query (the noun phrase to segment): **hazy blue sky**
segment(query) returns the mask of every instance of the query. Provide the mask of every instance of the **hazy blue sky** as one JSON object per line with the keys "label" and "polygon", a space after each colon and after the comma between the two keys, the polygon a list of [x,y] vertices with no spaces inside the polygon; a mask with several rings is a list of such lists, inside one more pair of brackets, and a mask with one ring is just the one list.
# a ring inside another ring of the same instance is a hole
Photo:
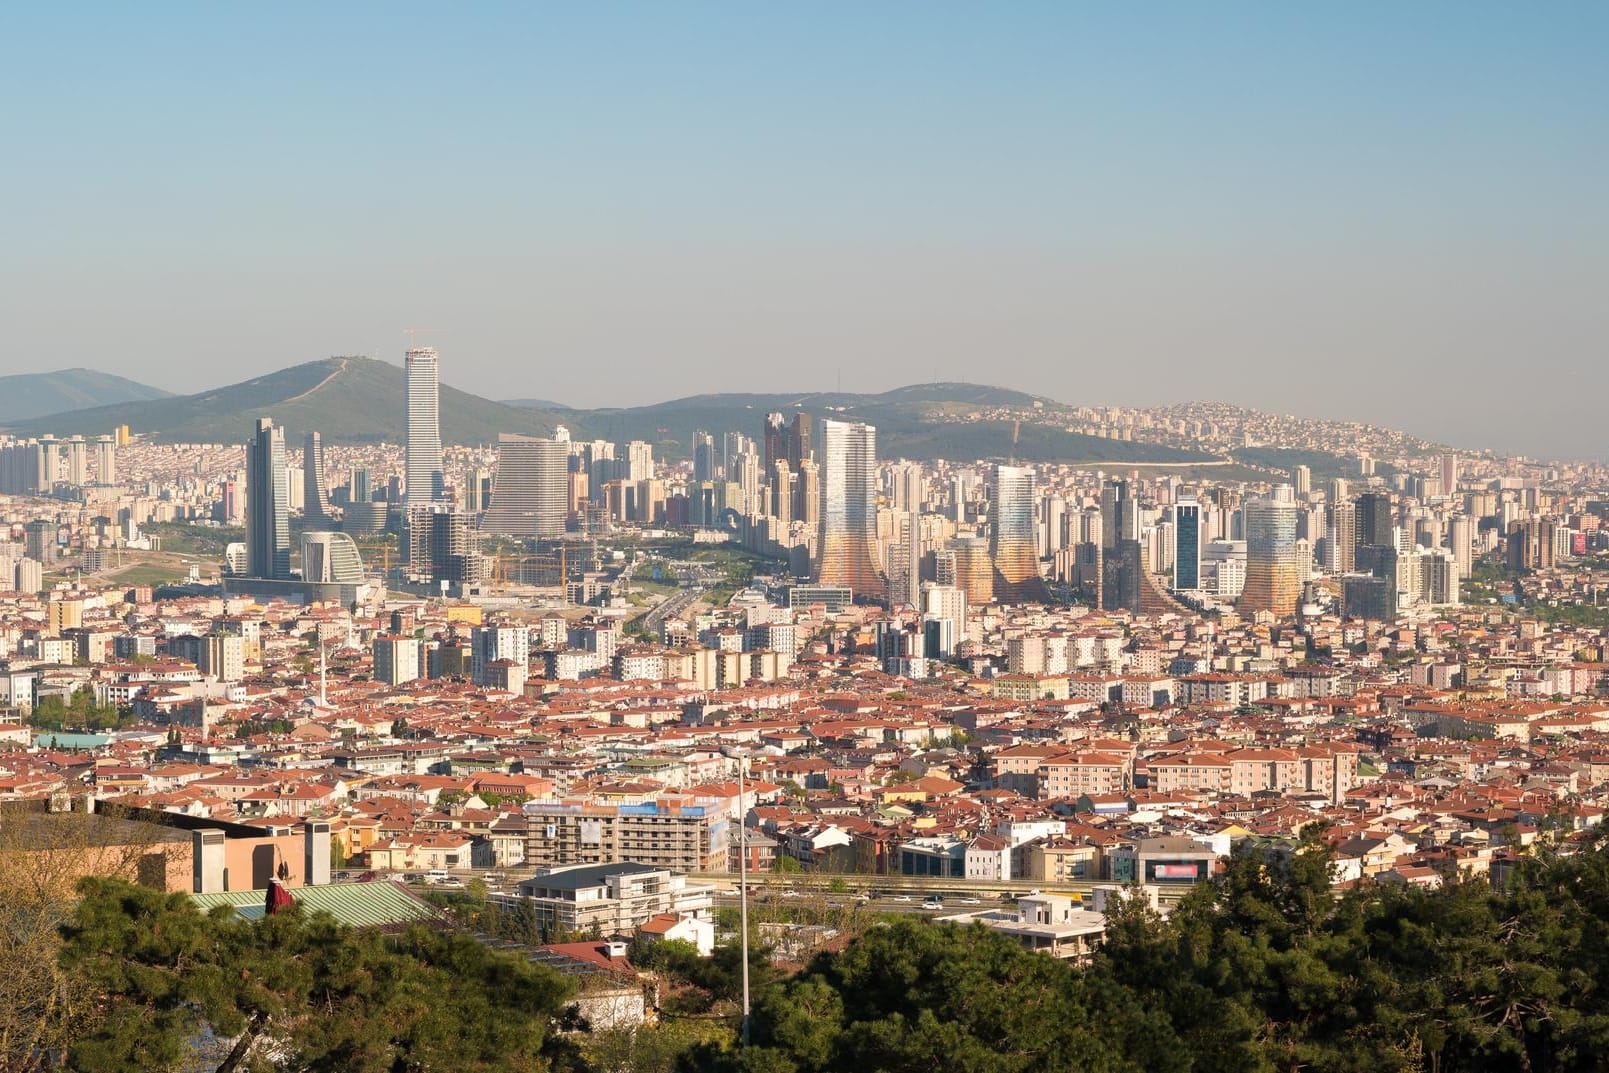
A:
{"label": "hazy blue sky", "polygon": [[1075,401],[1143,403],[1212,398],[1313,415],[1362,417],[1466,444],[1609,457],[1609,3],[1060,3],[530,4],[12,4],[0,8],[0,321],[7,336],[0,373],[88,365],[178,390],[200,388],[339,352],[400,359],[406,326],[435,328],[446,381],[493,397],[544,396],[579,405],[629,404],[716,390],[881,389],[933,378],[985,381]]}

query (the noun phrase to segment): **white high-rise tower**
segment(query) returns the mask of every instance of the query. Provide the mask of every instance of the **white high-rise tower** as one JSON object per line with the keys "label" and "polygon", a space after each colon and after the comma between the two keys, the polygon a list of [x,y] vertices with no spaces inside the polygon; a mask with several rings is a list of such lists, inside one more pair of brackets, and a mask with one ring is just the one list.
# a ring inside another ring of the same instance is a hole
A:
{"label": "white high-rise tower", "polygon": [[437,502],[443,498],[444,483],[439,415],[439,359],[435,348],[408,349],[406,356],[406,408],[407,436],[405,470],[406,501],[411,504]]}

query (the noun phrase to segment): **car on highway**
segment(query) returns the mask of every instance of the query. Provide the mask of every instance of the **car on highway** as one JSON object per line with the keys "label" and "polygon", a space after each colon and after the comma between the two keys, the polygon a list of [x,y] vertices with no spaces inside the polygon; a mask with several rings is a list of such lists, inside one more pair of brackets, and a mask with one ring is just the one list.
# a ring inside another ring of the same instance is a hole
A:
{"label": "car on highway", "polygon": [[923,901],[922,906],[923,910],[939,910],[943,908],[943,903],[942,899],[936,896],[930,896]]}
{"label": "car on highway", "polygon": [[973,897],[967,897],[959,899],[959,904],[967,906],[977,906],[982,904],[981,900]]}
{"label": "car on highway", "polygon": [[888,900],[896,902],[909,903],[914,901],[914,898],[909,895],[898,894],[894,895],[890,895]]}

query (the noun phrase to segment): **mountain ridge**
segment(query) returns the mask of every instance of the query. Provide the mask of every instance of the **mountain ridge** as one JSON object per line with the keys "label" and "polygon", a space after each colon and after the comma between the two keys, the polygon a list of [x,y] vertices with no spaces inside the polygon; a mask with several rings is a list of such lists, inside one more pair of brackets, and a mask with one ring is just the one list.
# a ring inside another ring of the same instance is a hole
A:
{"label": "mountain ridge", "polygon": [[[688,396],[653,405],[589,410],[548,405],[509,405],[442,385],[440,406],[443,443],[474,445],[494,442],[499,433],[549,435],[562,423],[576,439],[647,440],[662,459],[687,458],[695,429],[721,433],[731,429],[759,440],[767,411],[808,412],[865,421],[877,427],[880,453],[888,457],[960,461],[1013,457],[1026,461],[1066,460],[1125,463],[1210,461],[1216,456],[1175,447],[1107,439],[1038,424],[1018,426],[1006,417],[987,417],[977,409],[993,407],[1060,409],[1063,404],[1017,391],[969,383],[944,382],[906,386],[883,392],[724,393]],[[329,442],[400,442],[405,436],[405,373],[401,366],[361,356],[337,356],[299,364],[194,394],[76,410],[4,423],[14,435],[97,434],[122,424],[158,442],[244,443],[257,416],[268,416],[284,427],[291,443],[315,429]]]}
{"label": "mountain ridge", "polygon": [[80,409],[159,399],[172,396],[168,391],[121,376],[83,367],[72,367],[48,372],[13,374],[0,377],[0,423],[28,418],[45,417],[76,411]]}

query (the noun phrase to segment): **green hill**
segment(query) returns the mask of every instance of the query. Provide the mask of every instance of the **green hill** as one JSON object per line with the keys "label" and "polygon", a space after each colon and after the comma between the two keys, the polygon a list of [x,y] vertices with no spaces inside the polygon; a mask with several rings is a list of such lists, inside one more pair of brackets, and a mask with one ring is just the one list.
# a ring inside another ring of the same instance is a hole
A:
{"label": "green hill", "polygon": [[549,411],[547,415],[566,424],[578,438],[601,438],[621,442],[637,439],[653,442],[661,458],[687,458],[693,433],[700,428],[717,433],[732,429],[760,439],[767,413],[775,411],[790,416],[796,412],[868,422],[877,428],[880,456],[961,461],[1015,456],[1024,461],[1147,462],[1208,461],[1210,455],[1152,444],[1116,441],[1064,431],[1055,425],[1022,422],[1015,447],[1012,441],[1015,422],[999,411],[1038,410],[1050,415],[1064,408],[1061,403],[1020,392],[974,384],[938,383],[909,386],[878,394],[828,393],[788,394],[718,394],[694,396],[636,408]]}
{"label": "green hill", "polygon": [[72,368],[51,372],[0,376],[0,423],[26,420],[82,409],[165,398],[170,393],[120,376],[83,368]]}
{"label": "green hill", "polygon": [[[10,423],[11,430],[21,435],[99,433],[126,422],[133,432],[164,442],[243,442],[257,416],[269,416],[284,427],[292,440],[311,430],[321,431],[328,440],[354,442],[400,441],[404,434],[404,371],[400,366],[362,357],[333,357],[296,366],[199,394],[79,410],[46,418]],[[443,385],[440,392],[443,441],[454,443],[489,442],[501,432],[539,434],[551,432],[555,421],[543,412],[509,407]]]}
{"label": "green hill", "polygon": [[[973,384],[943,383],[910,386],[883,393],[733,394],[698,395],[642,407],[587,410],[540,402],[497,403],[444,385],[441,389],[442,435],[446,443],[491,443],[500,432],[546,435],[562,422],[577,439],[644,440],[653,443],[660,458],[685,459],[695,430],[740,431],[759,440],[768,412],[801,412],[869,422],[877,427],[881,456],[966,461],[1014,456],[1022,460],[1132,463],[1205,461],[1211,456],[1157,445],[1117,441],[1066,432],[1054,424],[1016,423],[1006,412],[1036,411],[1053,417],[1062,404],[1019,392]],[[335,357],[296,366],[198,394],[97,407],[10,423],[10,430],[22,435],[106,432],[120,423],[159,442],[242,442],[258,416],[269,416],[285,427],[292,441],[313,429],[332,442],[400,442],[404,436],[404,371],[397,365],[360,357]]]}

